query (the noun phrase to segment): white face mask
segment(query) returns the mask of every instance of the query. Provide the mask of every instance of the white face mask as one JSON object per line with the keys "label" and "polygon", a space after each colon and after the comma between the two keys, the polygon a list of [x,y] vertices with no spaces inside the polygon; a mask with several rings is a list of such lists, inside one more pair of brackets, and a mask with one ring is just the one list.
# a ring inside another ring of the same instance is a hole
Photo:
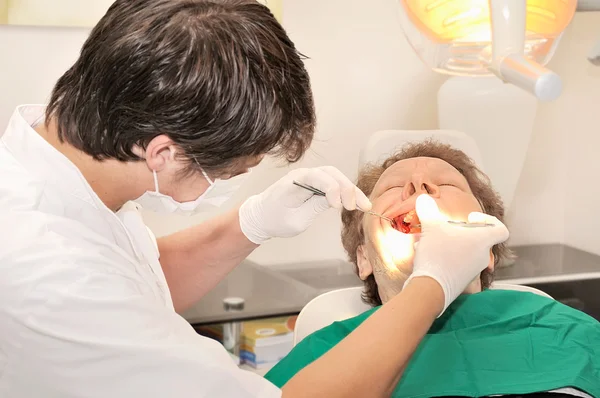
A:
{"label": "white face mask", "polygon": [[193,215],[205,211],[217,209],[227,201],[239,188],[251,172],[249,171],[226,180],[217,179],[213,182],[203,170],[201,171],[210,185],[204,193],[194,201],[186,202],[178,202],[169,196],[159,192],[158,180],[156,171],[153,172],[155,187],[155,191],[147,191],[135,201],[145,209],[159,213],[167,213],[185,215]]}

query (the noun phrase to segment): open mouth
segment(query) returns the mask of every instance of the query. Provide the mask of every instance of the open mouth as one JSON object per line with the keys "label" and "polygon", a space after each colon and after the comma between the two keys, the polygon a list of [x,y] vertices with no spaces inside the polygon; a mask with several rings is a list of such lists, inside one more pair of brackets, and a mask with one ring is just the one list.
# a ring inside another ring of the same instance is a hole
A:
{"label": "open mouth", "polygon": [[392,227],[397,230],[405,234],[415,234],[421,232],[421,228],[420,221],[416,212],[416,210],[412,210],[393,218]]}

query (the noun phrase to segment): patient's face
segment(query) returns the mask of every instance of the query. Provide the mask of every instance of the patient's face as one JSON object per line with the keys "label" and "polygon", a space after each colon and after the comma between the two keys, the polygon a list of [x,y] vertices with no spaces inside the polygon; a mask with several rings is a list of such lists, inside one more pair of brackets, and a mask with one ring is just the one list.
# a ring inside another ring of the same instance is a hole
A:
{"label": "patient's face", "polygon": [[[429,194],[436,202],[442,214],[452,220],[466,221],[470,212],[482,210],[478,201],[472,193],[467,181],[461,173],[452,166],[441,159],[434,158],[419,157],[399,161],[387,169],[381,176],[375,186],[370,198],[373,204],[373,210],[390,218],[400,217],[414,210],[417,197],[422,194]],[[398,293],[411,272],[414,255],[413,244],[419,237],[418,233],[405,234],[393,228],[390,223],[377,217],[365,215],[363,225],[366,241],[358,250],[358,261],[359,275],[364,281],[371,273],[375,276],[381,298],[384,302]],[[474,292],[482,290],[478,278],[468,287],[467,292]]]}

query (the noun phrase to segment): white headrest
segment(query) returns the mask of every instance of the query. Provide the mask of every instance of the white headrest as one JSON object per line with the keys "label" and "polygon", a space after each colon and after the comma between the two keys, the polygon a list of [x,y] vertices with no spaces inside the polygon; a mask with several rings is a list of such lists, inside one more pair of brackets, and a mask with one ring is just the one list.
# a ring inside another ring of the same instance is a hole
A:
{"label": "white headrest", "polygon": [[359,157],[359,168],[368,163],[380,163],[393,154],[403,146],[408,143],[415,142],[420,142],[431,138],[442,143],[450,145],[454,148],[462,151],[473,160],[480,170],[484,171],[482,158],[479,150],[474,140],[464,133],[458,131],[448,130],[386,130],[374,133],[369,138],[366,144],[361,150]]}

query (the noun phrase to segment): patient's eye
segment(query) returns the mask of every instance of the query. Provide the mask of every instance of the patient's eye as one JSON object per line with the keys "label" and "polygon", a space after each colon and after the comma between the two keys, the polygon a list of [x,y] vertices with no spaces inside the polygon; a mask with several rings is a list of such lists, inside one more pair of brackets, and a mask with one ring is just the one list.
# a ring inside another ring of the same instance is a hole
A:
{"label": "patient's eye", "polygon": [[386,189],[386,191],[397,190],[403,190],[404,188],[404,186],[402,185],[393,185]]}

